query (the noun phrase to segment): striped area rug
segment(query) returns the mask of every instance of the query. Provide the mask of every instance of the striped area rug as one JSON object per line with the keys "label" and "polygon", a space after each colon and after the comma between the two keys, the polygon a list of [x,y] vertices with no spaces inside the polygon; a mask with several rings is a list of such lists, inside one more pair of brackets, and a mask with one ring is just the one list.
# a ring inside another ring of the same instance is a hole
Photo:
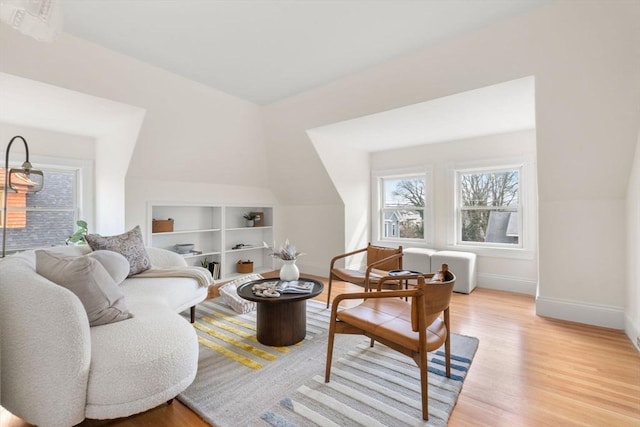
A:
{"label": "striped area rug", "polygon": [[255,337],[255,312],[239,315],[217,298],[198,305],[195,326],[200,344],[200,352],[198,372],[195,380],[178,398],[213,426],[306,426],[310,425],[333,426],[362,426],[445,425],[458,397],[466,374],[478,345],[478,339],[452,334],[452,348],[455,359],[451,379],[444,377],[443,354],[436,352],[430,355],[429,391],[430,419],[428,423],[422,421],[419,386],[419,371],[412,360],[378,343],[372,348],[362,336],[336,335],[331,381],[325,385],[324,378],[329,312],[322,303],[311,300],[307,301],[307,336],[301,343],[288,347],[269,347],[258,343]]}

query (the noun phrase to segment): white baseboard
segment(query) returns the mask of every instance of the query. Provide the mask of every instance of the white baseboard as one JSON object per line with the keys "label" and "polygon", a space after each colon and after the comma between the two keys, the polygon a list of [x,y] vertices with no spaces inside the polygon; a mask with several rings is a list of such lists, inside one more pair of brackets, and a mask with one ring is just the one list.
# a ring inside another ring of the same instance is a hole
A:
{"label": "white baseboard", "polygon": [[627,313],[625,317],[625,332],[635,347],[640,353],[640,326],[634,323]]}
{"label": "white baseboard", "polygon": [[591,304],[581,302],[538,296],[536,300],[536,314],[540,316],[572,321],[587,324],[617,329],[621,330],[625,329],[625,314],[623,308],[610,306]]}
{"label": "white baseboard", "polygon": [[537,281],[530,279],[520,277],[499,275],[482,273],[478,273],[476,277],[476,282],[478,287],[490,289],[520,293],[536,296],[537,286]]}

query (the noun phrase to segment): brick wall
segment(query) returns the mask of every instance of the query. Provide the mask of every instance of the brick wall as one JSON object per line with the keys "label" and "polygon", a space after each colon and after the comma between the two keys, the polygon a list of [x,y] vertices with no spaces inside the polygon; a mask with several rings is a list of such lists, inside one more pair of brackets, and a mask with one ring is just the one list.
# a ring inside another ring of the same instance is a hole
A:
{"label": "brick wall", "polygon": [[[75,171],[49,171],[45,170],[44,187],[39,193],[26,194],[27,209],[38,209],[26,211],[26,226],[7,229],[6,251],[21,250],[39,247],[47,247],[65,244],[65,240],[75,232],[75,225],[74,199],[75,191]],[[0,229],[0,240],[4,230]]]}

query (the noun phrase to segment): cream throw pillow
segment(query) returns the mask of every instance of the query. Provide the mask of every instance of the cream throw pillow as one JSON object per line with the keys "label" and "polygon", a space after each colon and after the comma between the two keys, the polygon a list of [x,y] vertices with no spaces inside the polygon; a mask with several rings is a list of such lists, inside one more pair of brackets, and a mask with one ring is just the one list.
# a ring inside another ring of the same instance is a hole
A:
{"label": "cream throw pillow", "polygon": [[105,250],[99,250],[89,253],[87,256],[97,259],[107,271],[116,284],[120,285],[126,279],[129,274],[130,266],[128,260],[122,255],[116,252]]}
{"label": "cream throw pillow", "polygon": [[130,268],[129,271],[129,276],[145,271],[151,267],[151,262],[144,245],[140,227],[136,226],[131,230],[125,233],[114,236],[101,236],[97,234],[87,234],[85,238],[92,250],[110,250],[121,254],[128,260]]}
{"label": "cream throw pillow", "polygon": [[42,250],[36,250],[36,272],[51,281],[72,291],[81,301],[87,313],[90,326],[98,326],[123,320],[133,317],[126,307],[124,296],[108,272],[97,259],[89,256],[70,257]]}

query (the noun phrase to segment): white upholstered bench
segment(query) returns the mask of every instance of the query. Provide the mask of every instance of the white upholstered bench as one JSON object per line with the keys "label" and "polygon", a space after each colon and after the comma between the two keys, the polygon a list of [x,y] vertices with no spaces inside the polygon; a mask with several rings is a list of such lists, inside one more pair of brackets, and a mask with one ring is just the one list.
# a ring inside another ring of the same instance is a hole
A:
{"label": "white upholstered bench", "polygon": [[403,251],[403,268],[409,270],[424,272],[434,272],[438,270],[442,264],[447,264],[449,268],[456,276],[455,292],[466,293],[470,293],[476,286],[476,253],[453,251],[438,251],[433,249],[423,248],[405,248]]}
{"label": "white upholstered bench", "polygon": [[432,272],[431,256],[437,252],[437,250],[425,248],[405,248],[403,251],[402,263],[404,269],[421,272]]}
{"label": "white upholstered bench", "polygon": [[442,264],[447,264],[450,271],[454,273],[456,277],[456,283],[453,290],[454,292],[469,293],[476,287],[476,253],[453,251],[438,251],[431,256],[431,263],[434,269]]}

